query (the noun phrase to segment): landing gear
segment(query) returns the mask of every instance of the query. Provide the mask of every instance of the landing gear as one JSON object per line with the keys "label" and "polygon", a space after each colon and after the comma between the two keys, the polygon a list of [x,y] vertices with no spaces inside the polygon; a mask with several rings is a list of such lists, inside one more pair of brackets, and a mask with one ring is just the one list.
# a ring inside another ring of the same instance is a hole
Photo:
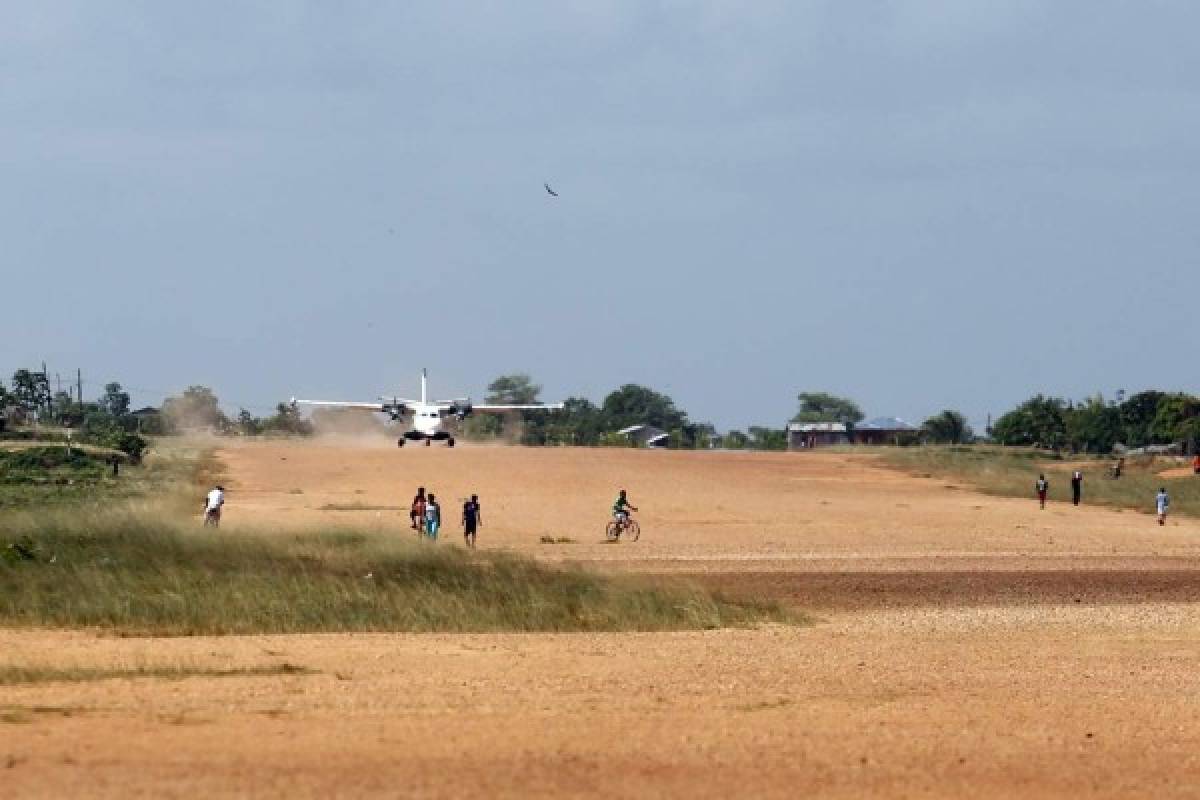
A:
{"label": "landing gear", "polygon": [[400,448],[404,447],[405,443],[405,439],[402,437],[397,440],[397,447]]}
{"label": "landing gear", "polygon": [[427,447],[431,446],[432,442],[432,440],[427,438],[425,440],[425,444]]}
{"label": "landing gear", "polygon": [[446,440],[447,447],[451,448],[454,447],[455,443],[455,438],[451,437]]}

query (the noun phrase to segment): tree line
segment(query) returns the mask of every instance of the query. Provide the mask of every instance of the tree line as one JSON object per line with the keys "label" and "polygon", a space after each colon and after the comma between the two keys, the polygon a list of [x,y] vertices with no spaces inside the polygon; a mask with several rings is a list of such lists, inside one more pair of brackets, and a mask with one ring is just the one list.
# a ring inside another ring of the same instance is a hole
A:
{"label": "tree line", "polygon": [[1145,390],[1119,401],[1107,401],[1099,394],[1078,402],[1038,394],[998,418],[990,430],[992,440],[1003,445],[1020,445],[1078,452],[1108,454],[1119,445],[1130,448],[1158,445],[1181,444],[1192,453],[1200,449],[1200,399],[1187,393]]}
{"label": "tree line", "polygon": [[[645,386],[626,384],[609,393],[599,405],[583,397],[570,397],[564,403],[564,411],[555,414],[533,413],[515,413],[501,417],[483,416],[470,418],[463,433],[469,438],[502,437],[528,445],[598,445],[627,446],[630,441],[616,432],[633,425],[649,425],[667,432],[669,447],[701,449],[716,446],[727,449],[786,450],[788,445],[786,427],[751,426],[744,431],[734,429],[720,435],[711,423],[695,421],[668,396]],[[791,422],[835,422],[844,424],[851,431],[865,416],[855,401],[825,392],[803,392],[798,395],[798,410]],[[947,409],[927,419],[920,430],[913,432],[909,442],[963,443],[973,441],[974,434],[962,413]],[[527,373],[500,376],[489,385],[485,402],[519,404],[540,403],[541,388]]]}
{"label": "tree line", "polygon": [[[223,412],[215,392],[197,384],[166,400],[152,413],[132,412],[129,395],[117,381],[105,384],[103,393],[93,401],[82,401],[70,392],[53,391],[46,372],[18,368],[7,385],[0,379],[0,432],[5,426],[5,412],[18,419],[33,418],[73,429],[87,440],[138,455],[146,445],[142,435],[165,435],[196,428],[242,436],[275,433],[309,435],[323,423],[338,422],[339,413],[320,411],[306,419],[289,403],[278,403],[273,413],[261,418],[242,408],[232,417]],[[630,439],[616,432],[632,426],[647,425],[666,431],[670,447],[784,450],[788,445],[785,427],[756,426],[719,434],[711,423],[695,421],[666,394],[638,384],[625,384],[607,394],[599,404],[579,395],[568,398],[561,413],[513,412],[503,415],[473,415],[458,426],[458,434],[469,439],[501,439],[527,445],[627,446]],[[1099,395],[1076,401],[1038,394],[999,417],[986,433],[994,443],[1103,454],[1120,445],[1131,448],[1181,443],[1193,452],[1200,450],[1200,399],[1187,393],[1146,390],[1112,402]],[[822,391],[799,392],[793,423],[842,423],[851,433],[865,416],[855,400]],[[900,437],[899,444],[975,442],[976,437],[963,414],[948,408],[926,419],[918,429]],[[499,376],[488,385],[485,402],[498,404],[534,404],[540,402],[542,387],[524,372]]]}
{"label": "tree line", "polygon": [[[47,374],[22,368],[14,373],[10,389],[0,380],[0,430],[6,407],[18,415],[70,428],[114,446],[139,452],[146,445],[140,435],[168,435],[196,429],[234,435],[284,434],[309,435],[319,428],[363,432],[383,429],[382,425],[355,412],[319,409],[308,419],[289,403],[278,403],[273,414],[260,417],[243,408],[231,416],[222,411],[217,394],[206,386],[194,385],[164,400],[161,407],[132,412],[129,395],[117,381],[106,384],[103,395],[91,402],[80,402],[68,392],[52,392]],[[669,447],[685,449],[720,447],[729,449],[782,450],[788,446],[784,427],[756,426],[719,434],[712,423],[695,421],[666,394],[638,384],[625,384],[607,394],[599,404],[579,395],[567,398],[561,413],[513,412],[504,415],[478,414],[459,424],[457,434],[471,440],[499,439],[532,446],[629,446],[631,439],[617,432],[630,426],[647,425],[667,432]],[[796,422],[841,422],[851,428],[864,417],[855,401],[822,392],[808,392],[800,394]],[[499,376],[488,385],[485,402],[498,404],[535,404],[541,402],[542,387],[524,372]],[[971,433],[960,413],[949,411],[927,421],[925,441],[969,441]]]}
{"label": "tree line", "polygon": [[139,458],[147,446],[146,435],[168,435],[191,429],[204,429],[224,433],[254,434],[272,432],[307,434],[312,432],[313,425],[288,404],[278,403],[275,414],[260,419],[242,408],[236,417],[230,418],[220,410],[218,398],[212,390],[202,386],[192,386],[177,396],[167,398],[160,408],[135,413],[131,408],[131,397],[117,381],[105,384],[103,394],[92,401],[83,401],[68,391],[52,391],[47,372],[19,369],[14,372],[9,386],[0,379],[0,434],[11,424],[34,421],[70,430],[74,440],[122,451],[135,459]]}
{"label": "tree line", "polygon": [[13,376],[9,387],[0,379],[0,432],[4,432],[12,415],[16,422],[35,419],[71,429],[80,442],[122,451],[135,460],[140,458],[147,444],[145,439],[138,434],[136,420],[130,416],[130,398],[118,382],[106,384],[103,394],[93,402],[83,401],[68,392],[51,390],[47,373],[18,368]]}

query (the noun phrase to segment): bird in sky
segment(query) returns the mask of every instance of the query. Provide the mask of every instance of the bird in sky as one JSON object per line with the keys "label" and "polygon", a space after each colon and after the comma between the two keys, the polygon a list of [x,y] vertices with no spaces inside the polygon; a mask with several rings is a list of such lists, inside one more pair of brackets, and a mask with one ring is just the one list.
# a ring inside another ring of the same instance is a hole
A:
{"label": "bird in sky", "polygon": [[551,196],[557,197],[559,196],[547,183],[543,183],[546,190]]}

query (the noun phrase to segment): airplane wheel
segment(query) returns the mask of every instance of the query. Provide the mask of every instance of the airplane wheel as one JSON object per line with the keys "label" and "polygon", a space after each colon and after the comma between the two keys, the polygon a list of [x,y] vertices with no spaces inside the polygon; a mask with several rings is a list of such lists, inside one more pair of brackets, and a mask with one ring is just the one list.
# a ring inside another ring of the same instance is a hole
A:
{"label": "airplane wheel", "polygon": [[425,442],[425,446],[429,447],[432,443],[430,439],[426,439]]}
{"label": "airplane wheel", "polygon": [[447,440],[447,447],[454,447],[455,443],[455,442],[454,438],[450,438],[448,439]]}
{"label": "airplane wheel", "polygon": [[397,440],[397,446],[398,448],[402,448],[405,444],[405,438],[401,438]]}

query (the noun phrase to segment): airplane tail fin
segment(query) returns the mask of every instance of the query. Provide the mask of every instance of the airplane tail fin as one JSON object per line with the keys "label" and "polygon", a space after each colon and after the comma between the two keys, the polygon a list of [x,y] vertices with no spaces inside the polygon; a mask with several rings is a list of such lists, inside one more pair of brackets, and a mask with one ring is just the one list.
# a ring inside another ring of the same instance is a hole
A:
{"label": "airplane tail fin", "polygon": [[424,404],[428,402],[427,391],[427,371],[423,367],[422,371],[421,382],[421,402]]}

